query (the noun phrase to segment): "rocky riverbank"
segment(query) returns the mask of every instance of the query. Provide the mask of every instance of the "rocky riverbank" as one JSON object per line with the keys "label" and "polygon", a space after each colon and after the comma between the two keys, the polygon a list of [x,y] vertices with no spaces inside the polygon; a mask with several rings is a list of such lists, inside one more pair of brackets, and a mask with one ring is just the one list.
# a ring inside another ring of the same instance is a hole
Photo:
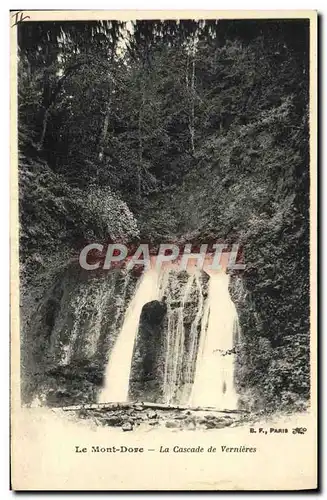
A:
{"label": "rocky riverbank", "polygon": [[133,431],[137,429],[148,430],[156,428],[163,427],[182,430],[209,429],[218,429],[226,427],[233,427],[238,426],[247,421],[248,417],[246,413],[234,411],[219,411],[212,409],[161,406],[157,407],[147,406],[136,403],[129,403],[131,404],[110,406],[92,405],[88,406],[64,409],[65,413],[69,415],[73,420],[75,418],[88,420],[97,426],[107,426],[120,428],[126,432]]}

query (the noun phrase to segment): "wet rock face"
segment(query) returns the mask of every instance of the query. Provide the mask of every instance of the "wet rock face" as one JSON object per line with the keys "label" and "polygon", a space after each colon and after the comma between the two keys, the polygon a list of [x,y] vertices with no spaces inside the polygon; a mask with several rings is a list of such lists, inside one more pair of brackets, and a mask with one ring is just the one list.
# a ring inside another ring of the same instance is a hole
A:
{"label": "wet rock face", "polygon": [[180,272],[170,273],[169,279],[165,293],[168,297],[168,302],[167,320],[165,325],[166,331],[165,336],[167,340],[166,353],[167,364],[166,369],[167,373],[165,389],[165,401],[174,404],[184,404],[188,402],[191,392],[194,380],[198,348],[200,340],[201,328],[204,306],[208,291],[208,276],[204,271],[197,277],[190,275],[185,271],[178,271]]}
{"label": "wet rock face", "polygon": [[53,277],[52,286],[47,285],[38,301],[34,303],[28,302],[29,320],[22,323],[22,399],[25,404],[30,404],[36,396],[47,406],[62,406],[79,403],[95,402],[103,383],[103,375],[112,349],[123,321],[125,312],[136,285],[138,279],[117,269],[104,273],[96,271],[89,272],[82,269],[75,263],[63,269]]}
{"label": "wet rock face", "polygon": [[239,409],[262,412],[286,409],[305,410],[309,395],[309,386],[310,369],[308,341],[309,330],[303,322],[306,314],[304,304],[306,295],[301,287],[295,286],[294,281],[305,282],[305,271],[294,273],[284,264],[283,253],[279,252],[273,265],[259,258],[254,247],[254,242],[250,242],[247,248],[252,260],[242,275],[232,274],[230,284],[230,293],[238,312],[241,337],[236,350],[235,365],[235,382],[239,397]]}
{"label": "wet rock face", "polygon": [[129,399],[135,401],[144,401],[157,402],[162,400],[162,396],[164,372],[164,321],[167,310],[165,303],[155,300],[144,305],[142,311],[140,318],[138,334],[134,348],[129,387]]}
{"label": "wet rock face", "polygon": [[149,328],[159,325],[162,321],[167,309],[166,305],[164,303],[157,300],[154,300],[144,305],[142,311],[140,319],[140,326],[142,326],[142,321],[144,324],[144,326],[148,325],[151,327]]}

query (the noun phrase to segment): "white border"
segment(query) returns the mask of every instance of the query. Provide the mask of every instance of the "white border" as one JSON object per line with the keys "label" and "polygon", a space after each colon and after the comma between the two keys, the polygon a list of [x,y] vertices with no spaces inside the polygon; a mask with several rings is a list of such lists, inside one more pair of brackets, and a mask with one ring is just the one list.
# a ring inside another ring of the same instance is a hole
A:
{"label": "white border", "polygon": [[[2,101],[1,112],[2,167],[0,187],[2,191],[0,195],[1,232],[2,240],[0,259],[2,266],[2,279],[0,279],[1,334],[1,347],[2,359],[0,364],[1,400],[4,404],[0,416],[0,427],[4,435],[1,441],[1,498],[8,498],[12,493],[8,491],[9,481],[8,452],[9,448],[8,431],[8,410],[9,392],[8,388],[9,358],[8,354],[9,336],[9,244],[8,240],[9,230],[9,33],[8,10],[18,7],[25,10],[50,8],[61,9],[179,9],[266,9],[315,9],[324,16],[327,10],[325,0],[317,1],[312,4],[309,2],[300,0],[296,1],[278,0],[267,3],[252,0],[246,4],[240,1],[230,0],[225,4],[207,0],[198,1],[190,0],[169,0],[156,2],[123,0],[112,2],[101,0],[94,0],[90,2],[63,0],[57,0],[54,5],[46,5],[42,2],[34,0],[27,1],[21,0],[18,5],[6,1],[0,6],[1,19],[0,32],[2,37],[1,42],[2,61],[1,74],[1,97]],[[320,216],[326,215],[326,204],[323,194],[327,193],[325,172],[327,167],[323,154],[323,138],[321,134],[320,173],[323,178],[323,185],[321,189],[323,210]],[[324,367],[326,359],[326,341],[323,344],[324,358],[320,361],[323,374],[322,386],[326,388],[326,371]],[[324,34],[320,48],[322,54],[321,63],[326,62],[326,38]],[[322,242],[327,230],[327,217],[325,217],[321,228]],[[326,106],[321,117],[322,121],[321,126],[325,123],[326,111]],[[322,337],[325,330],[323,321],[320,333]],[[325,28],[325,20],[322,19],[321,27],[323,32]],[[320,69],[320,73],[324,74],[325,64]],[[41,499],[46,493],[36,495]],[[323,301],[322,311],[327,309]],[[88,497],[92,497],[95,495],[89,492]],[[325,445],[326,433],[323,433]],[[326,278],[325,271],[322,278]],[[226,495],[220,493],[220,497]]]}

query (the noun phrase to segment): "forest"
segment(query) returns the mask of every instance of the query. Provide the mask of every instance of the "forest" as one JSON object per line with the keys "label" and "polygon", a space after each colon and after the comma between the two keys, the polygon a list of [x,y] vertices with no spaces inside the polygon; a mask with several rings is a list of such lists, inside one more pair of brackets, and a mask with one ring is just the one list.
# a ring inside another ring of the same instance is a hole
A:
{"label": "forest", "polygon": [[[18,104],[20,239],[20,258],[23,301],[33,308],[43,295],[44,278],[77,255],[88,242],[148,242],[155,245],[166,242],[179,244],[220,241],[240,244],[244,250],[245,271],[241,273],[242,291],[230,285],[231,295],[238,309],[243,339],[237,349],[236,383],[244,406],[256,411],[306,409],[310,395],[309,242],[309,21],[305,20],[160,20],[64,22],[24,22],[18,26]],[[31,289],[38,298],[32,307]]]}

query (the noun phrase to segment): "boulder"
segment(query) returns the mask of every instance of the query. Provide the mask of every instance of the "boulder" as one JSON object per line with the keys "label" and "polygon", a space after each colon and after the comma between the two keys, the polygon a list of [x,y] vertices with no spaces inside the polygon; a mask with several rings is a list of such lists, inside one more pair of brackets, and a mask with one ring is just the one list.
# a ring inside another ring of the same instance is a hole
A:
{"label": "boulder", "polygon": [[133,424],[129,421],[128,421],[124,423],[121,428],[122,428],[122,430],[126,432],[127,431],[132,431],[133,429]]}

